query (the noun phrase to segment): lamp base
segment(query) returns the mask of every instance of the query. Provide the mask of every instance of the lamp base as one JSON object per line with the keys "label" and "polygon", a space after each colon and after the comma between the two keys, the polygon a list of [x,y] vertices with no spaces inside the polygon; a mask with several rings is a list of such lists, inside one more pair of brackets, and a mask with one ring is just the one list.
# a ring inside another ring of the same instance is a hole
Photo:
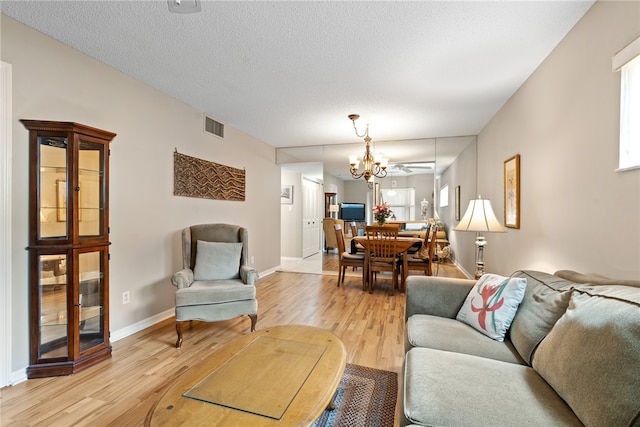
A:
{"label": "lamp base", "polygon": [[475,278],[478,279],[485,274],[484,266],[483,253],[483,249],[487,242],[482,234],[478,233],[475,243],[477,247],[476,265],[476,269]]}

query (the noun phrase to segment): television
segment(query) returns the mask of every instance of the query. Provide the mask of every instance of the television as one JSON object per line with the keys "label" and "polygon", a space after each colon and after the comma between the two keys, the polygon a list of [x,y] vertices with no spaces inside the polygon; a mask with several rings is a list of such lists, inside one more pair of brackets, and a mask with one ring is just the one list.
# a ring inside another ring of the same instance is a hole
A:
{"label": "television", "polygon": [[365,212],[365,203],[340,203],[340,219],[347,221],[366,221]]}

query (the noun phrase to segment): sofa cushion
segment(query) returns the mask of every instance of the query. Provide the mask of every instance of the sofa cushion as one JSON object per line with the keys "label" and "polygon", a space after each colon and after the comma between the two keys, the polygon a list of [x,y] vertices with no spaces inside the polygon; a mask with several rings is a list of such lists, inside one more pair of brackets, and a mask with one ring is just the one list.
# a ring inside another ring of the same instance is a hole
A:
{"label": "sofa cushion", "polygon": [[591,426],[640,426],[640,293],[637,288],[620,286],[591,286],[581,285],[574,290],[567,310],[539,346],[533,358],[533,366],[569,405],[584,424]]}
{"label": "sofa cushion", "polygon": [[511,325],[509,333],[510,340],[523,359],[530,365],[534,352],[538,345],[564,313],[568,305],[572,289],[575,284],[550,274],[541,272],[527,270],[515,272],[512,277],[526,278],[527,284],[523,300],[519,307]]}
{"label": "sofa cushion", "polygon": [[480,333],[470,326],[454,319],[428,315],[412,315],[406,323],[406,336],[410,346],[429,348],[453,352],[464,353],[519,364],[525,364],[509,341],[499,342]]}
{"label": "sofa cushion", "polygon": [[241,280],[220,280],[216,281],[196,281],[189,287],[177,290],[175,294],[175,298],[176,306],[206,305],[223,303],[241,300],[255,299],[256,293],[256,288],[252,285],[245,285]]}
{"label": "sofa cushion", "polygon": [[526,279],[505,277],[492,274],[485,274],[478,281],[471,290],[457,315],[456,319],[468,324],[482,333],[498,341],[503,341],[509,327],[524,296],[526,284]]}
{"label": "sofa cushion", "polygon": [[217,280],[234,279],[239,278],[239,272],[240,260],[243,243],[210,242],[198,240],[197,245],[196,263],[194,269],[194,280]]}
{"label": "sofa cushion", "polygon": [[404,414],[409,421],[416,424],[432,426],[560,426],[582,425],[567,405],[531,367],[469,355],[424,348],[413,348],[406,354],[404,378]]}

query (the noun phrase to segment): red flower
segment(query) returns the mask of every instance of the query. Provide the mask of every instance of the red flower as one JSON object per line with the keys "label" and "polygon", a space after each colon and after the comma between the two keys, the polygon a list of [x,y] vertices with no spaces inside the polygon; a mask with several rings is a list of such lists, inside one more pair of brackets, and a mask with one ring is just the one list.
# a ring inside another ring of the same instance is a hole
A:
{"label": "red flower", "polygon": [[475,297],[471,299],[471,310],[476,313],[479,313],[478,318],[479,324],[482,329],[486,330],[486,316],[488,312],[492,312],[498,310],[502,306],[504,302],[504,298],[500,298],[495,304],[491,305],[491,297],[503,286],[491,286],[487,285],[480,289],[480,294],[482,298],[482,306],[477,308],[473,304],[473,300]]}

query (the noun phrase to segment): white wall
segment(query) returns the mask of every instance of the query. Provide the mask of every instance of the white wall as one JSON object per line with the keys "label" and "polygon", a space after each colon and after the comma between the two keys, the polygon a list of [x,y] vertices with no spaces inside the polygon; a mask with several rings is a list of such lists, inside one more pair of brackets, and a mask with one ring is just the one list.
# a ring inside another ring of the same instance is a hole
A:
{"label": "white wall", "polygon": [[281,236],[281,256],[289,258],[302,258],[302,252],[302,173],[282,172],[281,177],[281,185],[293,185],[293,204],[282,204],[280,208]]}
{"label": "white wall", "polygon": [[[172,310],[174,303],[170,276],[181,267],[180,252],[180,229],[191,224],[215,222],[239,224],[249,229],[251,254],[255,259],[255,266],[260,272],[274,268],[280,262],[280,204],[279,199],[280,169],[275,163],[275,149],[259,140],[229,126],[225,127],[225,140],[203,133],[203,114],[179,101],[131,78],[7,17],[1,15],[1,59],[13,67],[12,226],[12,302],[13,312],[12,371],[17,372],[28,364],[27,280],[28,208],[28,133],[18,119],[74,121],[118,133],[111,146],[110,171],[110,207],[111,245],[110,280],[111,332],[123,330],[139,322]],[[181,153],[246,170],[246,200],[242,202],[173,197],[173,154],[175,147]],[[122,306],[121,294],[130,290],[131,302]]]}
{"label": "white wall", "polygon": [[503,218],[503,161],[517,154],[521,154],[521,228],[489,236],[485,259],[488,271],[506,274],[525,268],[553,272],[560,269],[594,272],[617,278],[640,279],[640,170],[616,172],[618,155],[620,75],[612,70],[611,57],[640,34],[640,2],[598,1],[498,113],[479,135],[478,188],[483,196],[490,198],[499,218]]}

